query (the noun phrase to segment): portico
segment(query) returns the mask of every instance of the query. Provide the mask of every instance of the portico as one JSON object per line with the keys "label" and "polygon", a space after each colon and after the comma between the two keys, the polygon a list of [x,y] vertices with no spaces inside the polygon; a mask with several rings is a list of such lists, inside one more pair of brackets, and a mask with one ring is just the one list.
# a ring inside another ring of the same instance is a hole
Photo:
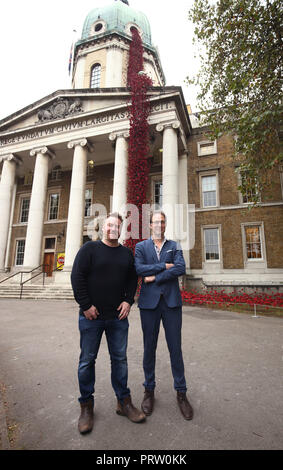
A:
{"label": "portico", "polygon": [[[115,103],[115,94],[125,102],[120,105],[102,107],[102,93],[95,95],[100,99],[99,108],[89,111],[90,101],[94,99],[94,93],[90,91],[82,95],[73,91],[71,97],[58,94],[50,99],[46,99],[49,109],[64,100],[81,102],[80,112],[56,120],[38,121],[39,109],[47,109],[44,102],[32,109],[29,116],[17,116],[18,124],[0,135],[0,155],[3,161],[2,176],[0,186],[0,211],[4,215],[0,233],[1,255],[0,270],[30,270],[38,267],[44,263],[44,244],[50,233],[55,240],[54,250],[55,260],[59,252],[65,254],[65,262],[63,272],[56,272],[56,282],[69,282],[69,274],[76,254],[82,244],[87,225],[91,220],[91,215],[86,216],[85,203],[85,192],[87,187],[92,195],[91,203],[104,205],[106,210],[120,211],[127,201],[127,181],[129,122],[126,102],[129,94],[123,88],[110,94]],[[158,90],[151,91],[151,112],[149,120],[151,141],[149,158],[158,150],[162,156],[159,167],[152,166],[152,172],[159,172],[163,183],[163,202],[165,210],[172,206],[173,212],[168,211],[168,233],[178,233],[176,219],[173,224],[171,216],[178,204],[185,203],[187,199],[185,166],[187,158],[183,135],[190,133],[189,120],[180,90],[171,86],[161,96]],[[22,181],[27,173],[33,175],[32,185],[18,184],[18,197],[29,198],[28,219],[21,223],[19,216],[21,210],[20,202],[13,207],[13,190],[16,180]],[[56,216],[49,217],[50,194],[57,191],[60,195]],[[17,243],[20,238],[24,240],[24,255],[22,265],[15,264]],[[52,180],[54,169],[59,167],[63,180]],[[149,188],[149,204],[153,202]],[[106,100],[109,105],[109,93],[107,89]],[[103,198],[98,187],[104,190]],[[4,256],[9,246],[9,255]],[[92,161],[91,174],[89,165]]]}

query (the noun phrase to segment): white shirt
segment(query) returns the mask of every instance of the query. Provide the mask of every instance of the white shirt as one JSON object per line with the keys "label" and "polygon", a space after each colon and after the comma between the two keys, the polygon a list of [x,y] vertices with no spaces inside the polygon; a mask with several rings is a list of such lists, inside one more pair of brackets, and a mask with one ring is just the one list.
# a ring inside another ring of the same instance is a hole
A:
{"label": "white shirt", "polygon": [[157,255],[158,260],[160,261],[160,253],[166,241],[167,241],[165,237],[163,241],[163,242],[160,248],[156,245],[152,237],[151,236],[152,242],[153,240],[155,250]]}

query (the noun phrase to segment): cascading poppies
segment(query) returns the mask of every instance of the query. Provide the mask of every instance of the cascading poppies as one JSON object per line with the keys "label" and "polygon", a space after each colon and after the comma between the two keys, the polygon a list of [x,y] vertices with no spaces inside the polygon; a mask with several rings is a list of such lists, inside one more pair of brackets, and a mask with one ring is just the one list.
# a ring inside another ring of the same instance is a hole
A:
{"label": "cascading poppies", "polygon": [[278,292],[269,294],[263,292],[245,293],[243,288],[239,293],[226,293],[224,289],[220,291],[214,290],[200,292],[195,290],[189,291],[183,289],[181,292],[183,302],[192,305],[196,304],[201,305],[211,305],[228,306],[238,304],[259,305],[267,309],[271,307],[283,308],[283,294]]}
{"label": "cascading poppies", "polygon": [[[128,178],[127,203],[135,205],[138,209],[139,213],[139,239],[130,238],[125,241],[125,245],[134,251],[136,243],[142,240],[142,206],[147,202],[146,193],[148,181],[149,169],[149,162],[147,158],[149,151],[149,128],[148,119],[150,112],[150,103],[148,95],[148,90],[152,85],[152,81],[146,74],[142,73],[143,69],[143,47],[141,38],[137,29],[133,27],[131,30],[132,34],[132,40],[130,48],[127,80],[127,84],[130,89],[131,97],[131,101],[129,106],[130,124],[130,132],[128,154]],[[127,231],[131,231],[131,226],[129,226]]]}

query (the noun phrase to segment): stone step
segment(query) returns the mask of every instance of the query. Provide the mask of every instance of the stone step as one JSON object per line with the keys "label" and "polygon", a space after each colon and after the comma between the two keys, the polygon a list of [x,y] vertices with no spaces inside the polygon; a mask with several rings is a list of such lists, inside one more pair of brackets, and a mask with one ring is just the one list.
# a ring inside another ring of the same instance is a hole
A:
{"label": "stone step", "polygon": [[[53,293],[68,292],[72,293],[73,292],[72,289],[65,288],[59,289],[57,287],[55,288],[38,288],[34,289],[32,288],[28,288],[24,287],[22,290],[26,292],[48,292]],[[13,288],[8,287],[2,288],[0,286],[0,292],[12,292],[21,290],[22,289],[18,286]]]}
{"label": "stone step", "polygon": [[[34,299],[51,300],[74,300],[74,297],[72,296],[57,296],[56,299],[54,299],[54,296],[39,295],[33,294],[35,295],[22,295],[21,299]],[[20,299],[20,294],[15,294],[13,295],[0,295],[0,299]]]}
{"label": "stone step", "polygon": [[[32,295],[34,296],[28,296],[22,295],[21,300],[55,300],[54,297],[40,296]],[[5,296],[0,295],[0,299],[8,299],[6,300],[13,299],[19,299],[20,301],[20,294],[16,295],[10,296]],[[56,301],[63,300],[67,300],[74,301],[74,297],[68,296],[64,296],[60,297],[56,297]]]}
{"label": "stone step", "polygon": [[[26,289],[49,289],[58,290],[65,289],[70,290],[72,289],[71,286],[66,285],[62,285],[62,286],[57,284],[44,286],[40,285],[27,284],[23,286]],[[2,286],[0,283],[0,289],[7,288],[19,288],[20,286],[20,284],[4,284],[3,282]]]}
{"label": "stone step", "polygon": [[[74,300],[73,292],[71,287],[61,286],[63,287],[50,285],[44,287],[42,286],[30,285],[28,286],[24,286],[22,293],[22,299],[43,299]],[[20,294],[21,290],[19,285],[12,284],[8,285],[3,286],[0,285],[0,298],[20,298]]]}
{"label": "stone step", "polygon": [[[68,287],[58,287],[57,285],[55,286],[25,286],[24,284],[23,289],[28,290],[49,290],[54,292],[55,291],[67,290],[71,291],[72,289]],[[20,288],[20,286],[18,285],[7,285],[5,286],[0,286],[0,290],[15,290]]]}

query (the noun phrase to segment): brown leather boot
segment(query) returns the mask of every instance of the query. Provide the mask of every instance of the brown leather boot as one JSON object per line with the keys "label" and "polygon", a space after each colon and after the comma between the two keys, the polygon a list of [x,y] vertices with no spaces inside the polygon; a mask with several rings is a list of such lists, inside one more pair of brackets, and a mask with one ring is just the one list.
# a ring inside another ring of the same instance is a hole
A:
{"label": "brown leather boot", "polygon": [[193,417],[193,409],[188,400],[185,392],[181,392],[177,391],[177,401],[180,409],[183,416],[186,420],[191,420]]}
{"label": "brown leather boot", "polygon": [[143,401],[141,405],[142,410],[146,416],[150,416],[152,414],[154,406],[154,390],[145,389]]}
{"label": "brown leather boot", "polygon": [[78,425],[79,433],[84,434],[91,432],[93,428],[94,415],[93,411],[94,405],[92,399],[87,402],[79,404],[81,405],[81,414],[79,418]]}
{"label": "brown leather boot", "polygon": [[123,399],[123,404],[121,401],[117,400],[117,408],[116,413],[122,416],[126,416],[130,420],[135,423],[139,423],[144,421],[146,418],[145,414],[141,411],[134,407],[131,400],[131,396],[129,396]]}

